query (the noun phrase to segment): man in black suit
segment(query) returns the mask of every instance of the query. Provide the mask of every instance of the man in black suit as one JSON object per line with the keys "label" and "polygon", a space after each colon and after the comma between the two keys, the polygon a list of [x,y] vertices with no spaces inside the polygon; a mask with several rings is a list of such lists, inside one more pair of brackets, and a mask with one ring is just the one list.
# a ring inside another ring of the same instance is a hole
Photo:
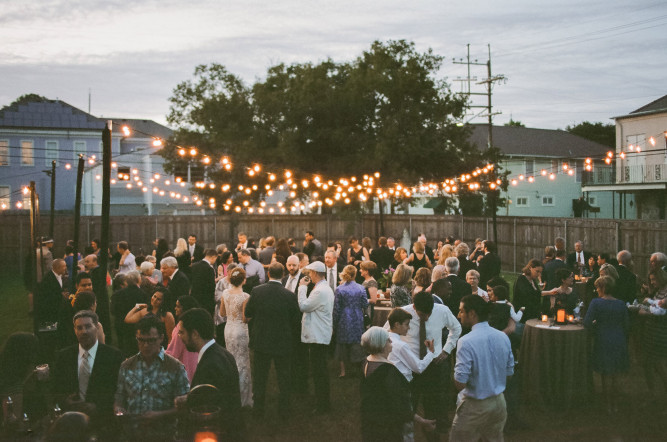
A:
{"label": "man in black suit", "polygon": [[[308,359],[308,348],[306,344],[302,343],[300,334],[301,320],[302,315],[300,313],[298,317],[297,329],[293,338],[293,347],[291,365],[291,393],[303,394],[307,391]],[[283,277],[282,282],[283,286],[289,291],[294,294],[294,299],[297,300],[298,290],[298,284],[305,275],[301,270],[299,256],[293,255],[286,260],[287,275]]]}
{"label": "man in black suit", "polygon": [[299,264],[299,259],[296,255],[292,255],[287,258],[286,264],[287,274],[283,277],[281,282],[285,288],[296,295],[297,294],[298,284],[305,275],[301,271]]}
{"label": "man in black suit", "polygon": [[555,254],[555,258],[547,263],[545,266],[543,274],[543,280],[546,284],[544,290],[550,290],[556,287],[560,286],[560,281],[556,277],[556,271],[561,268],[565,268],[568,266],[565,262],[565,250],[561,249],[557,249]]}
{"label": "man in black suit", "polygon": [[206,249],[204,252],[204,259],[193,264],[191,272],[192,280],[191,294],[199,303],[201,307],[205,309],[213,316],[215,307],[215,284],[216,272],[214,266],[217,256],[215,249]]}
{"label": "man in black suit", "polygon": [[472,286],[460,278],[458,276],[460,264],[457,258],[453,257],[448,257],[445,262],[445,266],[447,274],[446,278],[451,284],[452,289],[449,297],[445,300],[443,300],[445,304],[451,311],[454,316],[458,318],[458,315],[461,299],[465,296],[472,294]]}
{"label": "man in black suit", "polygon": [[191,258],[191,263],[195,263],[202,260],[204,257],[204,247],[197,243],[197,239],[196,235],[192,234],[188,238],[188,250],[190,254]]}
{"label": "man in black suit", "polygon": [[618,253],[616,258],[619,264],[617,268],[619,277],[616,283],[616,292],[622,301],[628,303],[632,303],[636,299],[637,287],[637,276],[629,269],[632,264],[632,254],[627,250],[623,250]]}
{"label": "man in black suit", "polygon": [[[92,290],[96,296],[97,307],[96,312],[98,314],[99,320],[105,330],[110,330],[111,325],[110,312],[110,306],[109,297],[107,291],[107,272],[99,266],[97,254],[89,254],[84,259],[84,265],[87,273],[89,273],[91,277],[93,286]],[[107,344],[111,343],[110,334],[106,339]]]}
{"label": "man in black suit", "polygon": [[53,323],[58,321],[60,308],[63,301],[63,292],[66,288],[63,279],[67,272],[67,265],[63,259],[57,259],[53,261],[52,269],[45,274],[40,282],[34,302],[35,318],[35,330],[37,331],[40,325],[46,322]]}
{"label": "man in black suit", "polygon": [[575,252],[569,254],[567,258],[567,263],[570,268],[575,274],[579,274],[580,268],[586,267],[588,264],[588,260],[592,254],[583,250],[583,245],[582,241],[577,241],[575,244]]}
{"label": "man in black suit", "polygon": [[338,287],[339,281],[339,274],[342,270],[342,267],[339,267],[336,256],[336,252],[330,250],[325,253],[324,257],[324,261],[326,268],[326,281],[333,291]]}
{"label": "man in black suit", "polygon": [[290,363],[295,335],[300,335],[300,321],[301,315],[296,298],[293,293],[283,287],[281,281],[283,274],[283,266],[279,263],[274,263],[269,266],[269,282],[254,288],[247,303],[245,313],[252,323],[250,338],[250,348],[254,351],[253,366],[253,389],[254,411],[260,418],[265,412],[266,386],[272,359],[276,370],[279,389],[279,413],[284,420],[290,416]]}
{"label": "man in black suit", "polygon": [[492,278],[499,275],[501,270],[501,262],[500,258],[497,254],[496,244],[490,240],[485,240],[483,243],[485,255],[478,261],[478,270],[480,274],[480,278],[479,287],[486,287],[487,282]]}
{"label": "man in black suit", "polygon": [[125,277],[126,287],[114,293],[112,299],[111,309],[114,317],[114,323],[118,341],[118,347],[126,358],[137,353],[138,349],[135,337],[135,328],[134,324],[126,324],[124,320],[129,311],[133,309],[136,304],[149,304],[149,298],[144,291],[140,289],[139,285],[142,280],[138,271],[131,271],[124,275]]}
{"label": "man in black suit", "polygon": [[181,296],[185,296],[190,294],[190,282],[187,276],[179,269],[177,261],[175,257],[165,257],[160,262],[160,269],[163,275],[163,285],[168,288],[168,295],[166,292],[164,301],[166,309],[173,313],[176,301]]}
{"label": "man in black suit", "polygon": [[[214,386],[218,389],[219,395],[218,405],[221,409],[221,426],[227,437],[223,440],[244,440],[244,427],[241,412],[241,401],[238,369],[234,357],[225,349],[216,343],[214,337],[214,320],[205,309],[197,308],[186,311],[182,316],[180,321],[179,334],[188,351],[199,353],[199,362],[191,383],[192,388],[204,384],[209,384]],[[176,405],[180,408],[185,404],[186,396],[182,396],[176,399]]]}
{"label": "man in black suit", "polygon": [[470,253],[469,246],[465,243],[461,241],[454,249],[456,255],[459,261],[459,271],[458,276],[465,281],[468,270],[477,270],[477,265],[468,259]]}
{"label": "man in black suit", "polygon": [[123,359],[121,354],[118,350],[97,341],[97,330],[98,318],[95,312],[83,310],[75,314],[73,320],[74,328],[78,344],[65,348],[57,353],[53,369],[52,378],[53,392],[58,402],[64,409],[84,412],[90,416],[93,424],[103,431],[110,428],[110,422],[113,417],[113,406],[119,369]]}
{"label": "man in black suit", "polygon": [[394,256],[394,252],[387,247],[387,237],[380,237],[378,240],[379,247],[373,250],[370,255],[370,260],[374,262],[377,266],[378,275],[389,267],[393,261]]}

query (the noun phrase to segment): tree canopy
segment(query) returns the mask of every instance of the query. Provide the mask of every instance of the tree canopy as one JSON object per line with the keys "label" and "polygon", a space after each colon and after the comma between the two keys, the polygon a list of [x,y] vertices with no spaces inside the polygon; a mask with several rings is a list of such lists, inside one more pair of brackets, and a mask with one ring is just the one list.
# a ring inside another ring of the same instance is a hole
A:
{"label": "tree canopy", "polygon": [[587,121],[585,121],[576,125],[566,127],[566,131],[601,144],[613,150],[615,146],[615,124],[605,124],[601,122],[592,123]]}
{"label": "tree canopy", "polygon": [[[382,184],[416,185],[424,181],[441,181],[476,167],[485,161],[484,155],[468,143],[468,128],[455,125],[467,109],[465,99],[453,94],[446,82],[437,76],[444,58],[429,50],[423,53],[416,50],[414,43],[401,40],[375,43],[353,61],[341,63],[329,59],[319,63],[279,64],[268,69],[265,79],[248,86],[223,66],[216,64],[197,66],[193,79],[180,83],[173,92],[168,121],[177,130],[163,151],[168,172],[180,171],[192,159],[178,154],[178,146],[195,146],[212,160],[208,165],[196,164],[217,187],[229,183],[228,198],[236,203],[241,199],[262,199],[271,180],[262,173],[255,174],[252,181],[257,187],[256,191],[239,190],[239,185],[248,184],[247,169],[261,163],[262,170],[291,171],[295,177],[317,174],[327,178],[358,176],[380,171]],[[229,172],[216,160],[225,155],[231,158],[235,167]],[[202,195],[220,197],[220,190],[197,189]]]}

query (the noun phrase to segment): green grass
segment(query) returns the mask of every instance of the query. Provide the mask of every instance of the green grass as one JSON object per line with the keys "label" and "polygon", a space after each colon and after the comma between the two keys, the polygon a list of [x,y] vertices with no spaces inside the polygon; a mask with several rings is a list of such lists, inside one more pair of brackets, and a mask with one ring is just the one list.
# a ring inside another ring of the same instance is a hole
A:
{"label": "green grass", "polygon": [[14,275],[6,274],[0,277],[3,282],[2,301],[2,308],[0,314],[0,343],[3,348],[6,340],[12,333],[20,331],[33,332],[33,321],[32,317],[28,315],[28,292],[23,283],[20,275]]}

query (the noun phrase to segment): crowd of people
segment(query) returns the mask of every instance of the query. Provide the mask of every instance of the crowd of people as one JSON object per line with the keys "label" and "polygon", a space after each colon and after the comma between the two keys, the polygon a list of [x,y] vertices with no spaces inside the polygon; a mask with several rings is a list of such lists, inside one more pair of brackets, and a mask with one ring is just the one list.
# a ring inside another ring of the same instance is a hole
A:
{"label": "crowd of people", "polygon": [[[512,287],[500,276],[502,264],[494,241],[476,239],[473,247],[451,236],[431,248],[421,233],[408,251],[390,237],[380,237],[375,245],[367,238],[324,244],[309,230],[300,248],[294,239],[267,237],[257,241],[240,232],[235,246],[202,247],[195,235],[178,239],[173,251],[165,238],[157,238],[151,253],[132,253],[129,243],[120,240],[112,251],[102,252],[96,239],[77,257],[69,243],[62,258],[53,259],[53,240],[43,239],[37,253],[37,280],[31,285],[35,333],[13,333],[0,356],[0,393],[3,398],[4,432],[23,431],[31,418],[52,421],[53,439],[76,426],[94,429],[101,441],[124,437],[160,438],[174,434],[181,411],[194,407],[193,392],[215,386],[209,405],[217,409],[216,431],[241,441],[247,433],[241,410],[246,407],[259,420],[266,414],[268,378],[272,361],[276,374],[280,418],[290,420],[293,395],[306,395],[312,379],[315,414],[327,414],[332,407],[328,360],[335,359],[341,379],[360,379],[361,436],[365,440],[413,440],[416,431],[423,431],[427,440],[438,440],[440,434],[449,433],[450,440],[500,440],[507,427],[523,425],[518,412],[518,382],[512,376],[520,358],[520,345],[525,322],[562,309],[579,317],[593,335],[592,368],[601,375],[606,412],[618,411],[617,381],[629,368],[630,313],[646,317],[641,333],[641,361],[649,391],[656,401],[667,392],[667,315],[667,255],[654,252],[645,284],[634,273],[631,252],[590,254],[579,240],[569,255],[561,238],[545,248],[544,257],[529,260]],[[374,306],[389,302],[392,309],[385,324],[378,323]],[[101,253],[107,253],[108,269],[99,267]],[[586,284],[586,290],[574,290],[575,280]]]}

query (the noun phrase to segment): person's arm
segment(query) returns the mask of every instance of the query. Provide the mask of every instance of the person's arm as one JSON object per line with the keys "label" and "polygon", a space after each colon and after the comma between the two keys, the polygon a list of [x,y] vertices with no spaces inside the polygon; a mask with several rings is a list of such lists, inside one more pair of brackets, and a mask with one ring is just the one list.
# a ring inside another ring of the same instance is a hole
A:
{"label": "person's arm", "polygon": [[515,331],[516,327],[516,323],[511,317],[508,322],[508,324],[506,328],[502,330],[507,336],[510,336]]}
{"label": "person's arm", "polygon": [[138,323],[148,312],[147,308],[147,304],[137,304],[133,309],[128,312],[124,320],[124,322],[129,324],[134,323]]}
{"label": "person's arm", "polygon": [[124,265],[125,261],[125,260],[129,254],[130,253],[129,249],[128,249],[124,251],[119,260],[119,266],[120,266]]}
{"label": "person's arm", "polygon": [[165,352],[166,353],[175,358],[181,360],[182,355],[185,353],[186,349],[184,344],[182,340],[177,338],[170,339],[170,341]]}
{"label": "person's arm", "polygon": [[250,318],[246,316],[246,309],[248,302],[249,298],[248,298],[244,301],[242,309],[242,321],[247,324]]}
{"label": "person's arm", "polygon": [[263,266],[260,264],[259,263],[258,270],[257,276],[258,274],[260,284],[262,284],[266,282],[266,273]]}
{"label": "person's arm", "polygon": [[222,318],[226,317],[226,311],[224,295],[221,295],[220,304],[220,311],[219,309],[220,315]]}
{"label": "person's arm", "polygon": [[378,288],[376,287],[368,287],[368,291],[370,299],[370,303],[373,304],[375,304],[377,300],[378,290]]}
{"label": "person's arm", "polygon": [[554,288],[554,289],[546,291],[541,291],[541,295],[542,297],[551,296],[555,296],[559,294],[560,290],[559,288]]}
{"label": "person's arm", "polygon": [[425,253],[425,258],[426,264],[429,269],[433,269],[431,268],[433,267],[431,262],[427,255]]}
{"label": "person's arm", "polygon": [[167,342],[170,343],[172,338],[173,331],[175,327],[175,320],[171,312],[167,312],[164,318],[164,322],[166,331],[167,338]]}
{"label": "person's arm", "polygon": [[401,345],[397,350],[395,346],[392,351],[393,354],[414,372],[420,374],[428,367],[435,357],[435,354],[431,343],[429,350],[423,359],[418,359],[417,355],[410,349],[408,345]]}
{"label": "person's arm", "polygon": [[472,358],[468,349],[467,346],[460,346],[457,350],[456,361],[454,372],[454,383],[458,391],[463,390],[466,386],[472,371]]}
{"label": "person's arm", "polygon": [[298,291],[298,299],[299,307],[301,311],[306,313],[311,312],[317,310],[321,306],[322,302],[322,295],[320,290],[314,289],[311,292],[309,297],[306,297],[307,289],[307,285],[303,282],[304,280],[302,278],[302,283],[300,283]]}
{"label": "person's arm", "polygon": [[363,252],[363,255],[366,261],[368,261],[370,260],[370,256],[368,250],[366,248],[362,248]]}
{"label": "person's arm", "polygon": [[97,338],[100,343],[105,344],[105,335],[102,323],[98,322],[97,327]]}
{"label": "person's arm", "polygon": [[444,345],[442,350],[448,355],[456,348],[457,342],[461,334],[462,329],[460,324],[448,308],[447,308],[445,312],[445,326],[449,331],[447,339]]}

